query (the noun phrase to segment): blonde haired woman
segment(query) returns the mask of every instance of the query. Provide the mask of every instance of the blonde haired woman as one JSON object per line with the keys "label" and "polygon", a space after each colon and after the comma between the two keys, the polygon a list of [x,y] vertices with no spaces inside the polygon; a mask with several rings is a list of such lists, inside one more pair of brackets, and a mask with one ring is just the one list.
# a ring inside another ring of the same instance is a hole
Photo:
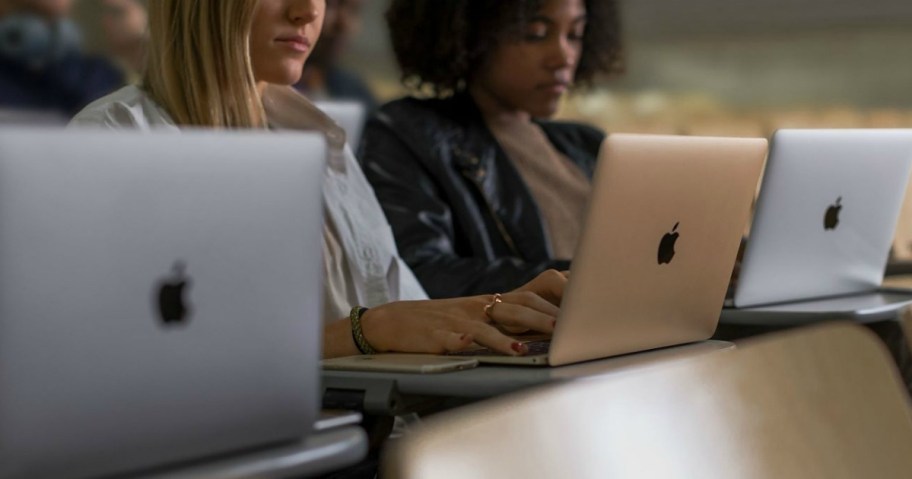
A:
{"label": "blonde haired woman", "polygon": [[440,353],[460,350],[477,343],[508,355],[526,354],[525,346],[504,334],[502,330],[552,332],[566,278],[558,272],[548,271],[520,289],[506,294],[430,301],[407,266],[399,258],[387,221],[370,187],[344,141],[344,133],[308,101],[290,88],[300,77],[303,66],[320,35],[326,0],[157,0],[149,4],[150,36],[149,61],[142,85],[127,87],[88,106],[74,118],[72,125],[118,128],[178,130],[183,127],[300,129],[324,131],[333,149],[325,177],[324,195],[327,211],[323,234],[326,283],[324,357],[391,351]]}

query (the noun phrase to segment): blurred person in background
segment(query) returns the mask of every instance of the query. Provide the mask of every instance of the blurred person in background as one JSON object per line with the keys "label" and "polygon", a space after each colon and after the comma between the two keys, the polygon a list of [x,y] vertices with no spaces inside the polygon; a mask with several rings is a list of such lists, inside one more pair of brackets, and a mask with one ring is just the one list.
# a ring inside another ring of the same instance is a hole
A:
{"label": "blurred person in background", "polygon": [[74,0],[0,0],[0,109],[45,112],[68,118],[92,101],[107,94],[124,84],[123,75],[104,59],[85,55],[81,51],[81,37],[78,29],[69,17]]}
{"label": "blurred person in background", "polygon": [[374,111],[378,105],[371,90],[361,77],[340,65],[340,61],[348,50],[354,38],[358,36],[362,29],[362,16],[364,4],[367,0],[326,0],[326,12],[322,35],[312,54],[311,58],[305,66],[301,79],[294,87],[308,96],[312,100],[336,100],[355,101],[363,105],[368,112]]}
{"label": "blurred person in background", "polygon": [[551,121],[566,93],[573,87],[620,70],[621,45],[618,12],[614,0],[504,0],[495,2],[419,0],[393,0],[387,15],[392,41],[405,85],[418,93],[432,93],[433,99],[404,98],[382,106],[366,126],[360,152],[362,164],[392,226],[400,252],[432,298],[494,293],[515,288],[549,268],[567,270],[581,231],[593,173],[604,133],[584,125]]}
{"label": "blurred person in background", "polygon": [[126,73],[132,82],[138,79],[142,71],[147,41],[147,30],[148,16],[146,8],[147,0],[100,0],[102,9],[101,23],[107,50]]}

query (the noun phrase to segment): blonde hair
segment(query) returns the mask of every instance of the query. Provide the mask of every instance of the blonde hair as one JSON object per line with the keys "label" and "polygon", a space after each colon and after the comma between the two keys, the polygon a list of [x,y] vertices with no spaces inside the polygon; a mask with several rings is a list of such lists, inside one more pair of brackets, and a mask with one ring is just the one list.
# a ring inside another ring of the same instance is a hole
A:
{"label": "blonde hair", "polygon": [[253,14],[258,0],[156,0],[148,3],[150,41],[147,68],[142,85],[157,103],[164,108],[178,125],[218,128],[266,128],[266,116],[261,98],[257,91],[250,56],[249,40]]}

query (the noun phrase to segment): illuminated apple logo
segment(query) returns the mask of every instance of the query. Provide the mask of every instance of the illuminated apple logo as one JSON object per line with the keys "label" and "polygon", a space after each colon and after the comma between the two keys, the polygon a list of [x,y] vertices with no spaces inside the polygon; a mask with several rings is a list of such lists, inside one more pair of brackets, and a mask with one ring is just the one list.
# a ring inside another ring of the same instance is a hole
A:
{"label": "illuminated apple logo", "polygon": [[839,197],[835,204],[829,206],[825,213],[824,222],[824,226],[825,230],[832,230],[836,229],[839,223],[839,215],[841,211],[842,207],[841,200],[842,202],[842,197]]}
{"label": "illuminated apple logo", "polygon": [[186,276],[186,264],[178,260],[173,266],[171,276],[159,282],[156,287],[157,307],[160,319],[164,325],[169,326],[181,325],[186,323],[191,313],[191,309],[185,298],[186,290],[191,286],[191,280]]}
{"label": "illuminated apple logo", "polygon": [[677,222],[671,232],[665,234],[660,241],[657,258],[660,265],[670,263],[675,255],[675,244],[679,237],[677,230],[679,226]]}

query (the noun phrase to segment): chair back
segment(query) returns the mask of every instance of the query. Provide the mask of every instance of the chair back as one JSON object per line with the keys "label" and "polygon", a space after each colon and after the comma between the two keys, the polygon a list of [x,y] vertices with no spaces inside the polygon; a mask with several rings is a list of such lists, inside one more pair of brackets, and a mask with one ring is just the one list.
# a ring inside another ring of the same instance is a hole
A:
{"label": "chair back", "polygon": [[416,478],[708,478],[912,478],[912,419],[908,397],[887,351],[871,333],[855,325],[833,323],[755,340],[735,349],[656,365],[597,380],[583,381],[532,391],[455,411],[432,419],[406,437],[385,456],[385,477]]}

